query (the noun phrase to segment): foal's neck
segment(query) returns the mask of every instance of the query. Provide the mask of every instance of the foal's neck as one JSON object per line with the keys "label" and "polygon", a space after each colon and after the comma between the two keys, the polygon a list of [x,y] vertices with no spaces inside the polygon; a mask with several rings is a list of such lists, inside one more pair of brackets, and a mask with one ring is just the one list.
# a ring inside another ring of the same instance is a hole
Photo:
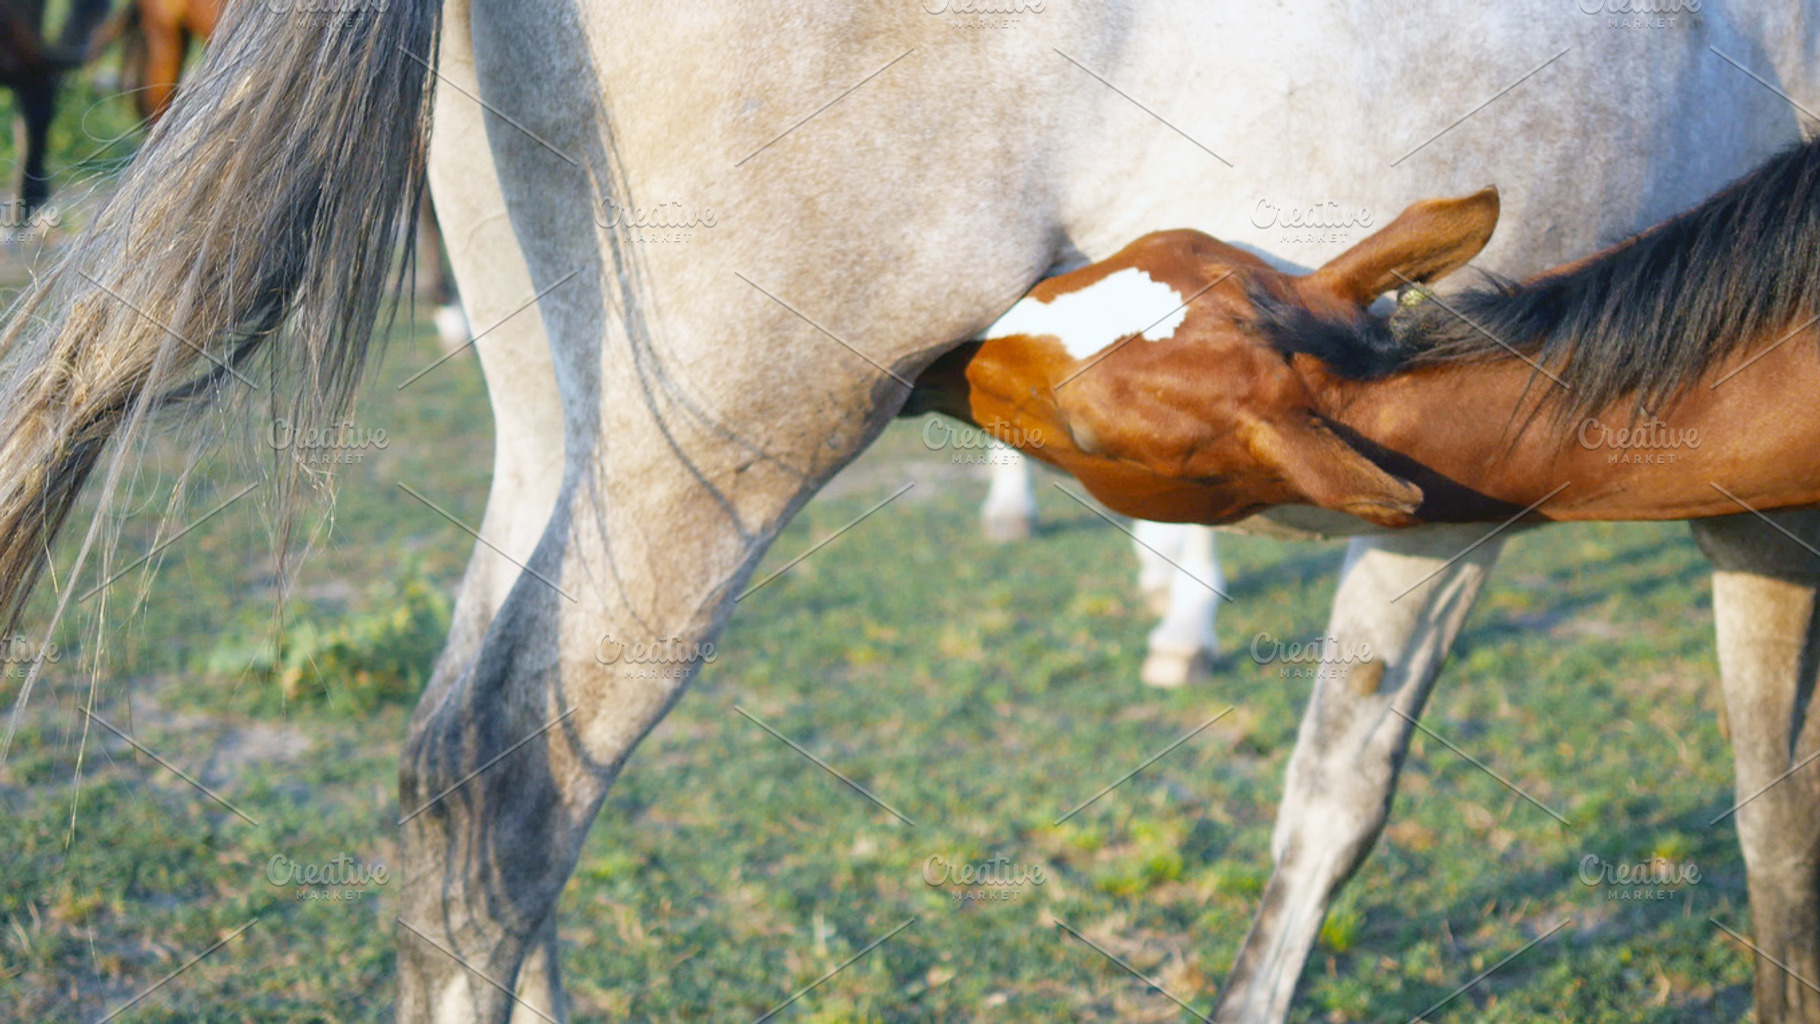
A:
{"label": "foal's neck", "polygon": [[1820,418],[1820,360],[1815,357],[1812,325],[1780,345],[1797,321],[1747,340],[1661,409],[1638,409],[1634,399],[1624,398],[1564,421],[1558,411],[1570,385],[1521,356],[1420,367],[1369,383],[1341,379],[1305,356],[1297,359],[1316,396],[1317,409],[1384,468],[1419,485],[1427,497],[1420,517],[1436,521],[1503,519],[1525,509],[1545,519],[1676,519],[1820,503]]}

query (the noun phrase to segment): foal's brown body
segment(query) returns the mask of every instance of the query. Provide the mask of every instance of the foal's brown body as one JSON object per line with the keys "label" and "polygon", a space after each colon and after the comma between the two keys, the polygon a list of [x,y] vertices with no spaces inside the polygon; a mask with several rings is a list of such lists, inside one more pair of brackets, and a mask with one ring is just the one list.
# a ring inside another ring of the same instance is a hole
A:
{"label": "foal's brown body", "polygon": [[[1146,236],[1106,261],[1045,281],[1025,301],[1045,304],[1093,289],[1112,274],[1137,270],[1181,299],[1184,314],[1167,338],[1130,333],[1092,353],[1043,333],[993,333],[940,360],[922,377],[911,410],[934,408],[970,421],[1073,475],[1110,508],[1143,519],[1221,524],[1276,504],[1315,504],[1395,527],[1425,522],[1499,521],[1521,514],[1540,520],[1642,520],[1683,519],[1820,504],[1820,462],[1805,455],[1820,449],[1820,371],[1808,309],[1798,308],[1754,336],[1738,338],[1658,409],[1643,410],[1633,393],[1588,407],[1570,403],[1572,382],[1503,340],[1491,356],[1427,363],[1404,352],[1391,372],[1333,365],[1331,359],[1370,358],[1345,332],[1370,321],[1364,309],[1387,288],[1439,278],[1470,259],[1490,236],[1499,209],[1495,189],[1474,196],[1423,203],[1315,274],[1293,277],[1197,231],[1169,231]],[[1331,338],[1300,350],[1271,342],[1257,328],[1260,302],[1291,310]],[[1625,250],[1620,246],[1520,285],[1532,289]],[[1432,318],[1452,309],[1445,298],[1421,295]]]}

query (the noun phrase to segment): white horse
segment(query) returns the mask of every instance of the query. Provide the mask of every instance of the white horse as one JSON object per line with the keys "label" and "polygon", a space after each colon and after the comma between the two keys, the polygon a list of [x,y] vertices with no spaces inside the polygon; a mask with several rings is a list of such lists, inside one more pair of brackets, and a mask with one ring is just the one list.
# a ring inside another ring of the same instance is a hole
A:
{"label": "white horse", "polygon": [[[1206,526],[1135,521],[1130,530],[1139,565],[1138,587],[1152,613],[1161,619],[1147,636],[1147,655],[1139,673],[1142,683],[1162,688],[1174,688],[1207,678],[1220,653],[1216,630],[1219,602],[1227,599],[1214,530]],[[988,493],[981,510],[983,532],[988,539],[1002,542],[1028,538],[1034,528],[1037,508],[1030,462],[1015,449],[995,443],[991,454]]]}
{"label": "white horse", "polygon": [[[478,345],[497,424],[495,479],[447,647],[413,717],[401,767],[402,845],[397,1018],[408,1023],[562,1019],[555,908],[595,812],[633,748],[680,696],[690,673],[633,673],[596,657],[601,636],[712,640],[782,524],[885,426],[921,368],[989,323],[1051,266],[1105,256],[1147,230],[1190,225],[1301,267],[1333,255],[1335,242],[1283,221],[1280,211],[1332,204],[1382,217],[1415,199],[1501,185],[1505,223],[1482,263],[1518,274],[1584,254],[1702,196],[1797,133],[1796,100],[1811,101],[1812,4],[1708,3],[1641,29],[1584,1],[1473,5],[1377,0],[1280,5],[1171,0],[1046,6],[982,21],[937,3],[654,5],[606,0],[389,0],[331,18],[288,4],[231,4],[225,30],[88,235],[36,290],[6,340],[0,403],[0,595],[15,612],[71,499],[94,469],[117,481],[107,439],[140,436],[155,406],[261,384],[254,356],[286,362],[305,382],[299,415],[333,417],[359,359],[416,169],[428,63],[438,63],[428,172],[470,322],[495,327]],[[1275,869],[1216,1011],[1222,1021],[1282,1021],[1332,893],[1361,864],[1384,820],[1414,719],[1504,536],[1465,526],[1354,542],[1329,633],[1380,655],[1318,682],[1290,764],[1273,847]],[[1759,1021],[1819,1020],[1820,912],[1820,800],[1810,772],[1768,785],[1820,745],[1805,693],[1816,578],[1778,532],[1747,516],[1696,527],[1721,567],[1714,599],[1741,795],[1766,789],[1736,815],[1750,873]],[[669,204],[687,212],[679,240],[641,238],[623,216]],[[1271,520],[1345,533],[1358,525],[1289,508]]]}

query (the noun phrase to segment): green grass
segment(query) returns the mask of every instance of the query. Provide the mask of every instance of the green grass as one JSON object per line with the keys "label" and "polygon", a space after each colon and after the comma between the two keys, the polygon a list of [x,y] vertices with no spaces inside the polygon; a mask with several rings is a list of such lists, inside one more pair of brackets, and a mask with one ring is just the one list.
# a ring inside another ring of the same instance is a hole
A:
{"label": "green grass", "polygon": [[[1040,536],[1006,548],[981,541],[974,520],[984,484],[900,424],[785,531],[760,574],[798,554],[914,476],[918,487],[744,601],[700,681],[633,757],[603,810],[561,905],[563,968],[579,1021],[750,1021],[906,920],[914,923],[776,1017],[804,1022],[1192,1020],[1053,922],[1063,921],[1205,1012],[1257,905],[1283,767],[1310,684],[1243,655],[1254,633],[1312,639],[1324,627],[1341,547],[1222,537],[1232,596],[1218,628],[1234,659],[1207,685],[1165,694],[1137,682],[1147,628],[1128,539],[1044,484]],[[399,575],[448,592],[472,541],[395,486],[406,481],[470,523],[479,520],[492,454],[483,388],[473,359],[454,360],[400,394],[388,385],[435,355],[422,332],[397,346],[356,416],[391,435],[390,447],[342,470],[332,532],[303,572],[289,615],[344,643],[316,694],[253,655],[271,636],[275,576],[260,506],[241,502],[170,548],[143,608],[137,572],[108,590],[106,648],[98,651],[91,613],[37,694],[0,786],[0,1019],[95,1020],[250,919],[258,923],[120,1018],[150,1021],[387,1021],[395,884],[346,887],[360,900],[306,900],[267,879],[271,859],[396,865],[394,772],[421,621],[390,628]],[[1435,741],[1417,736],[1387,833],[1322,929],[1293,1018],[1299,1021],[1408,1020],[1566,916],[1576,921],[1430,1016],[1433,1021],[1737,1022],[1748,1018],[1749,959],[1707,921],[1749,926],[1733,824],[1704,824],[1731,801],[1729,754],[1719,735],[1707,571],[1682,525],[1556,527],[1517,536],[1467,627],[1424,723],[1568,818],[1565,827]],[[1619,902],[1575,879],[1583,854],[1635,863],[1657,852],[1699,865],[1701,881],[1660,902]],[[1013,868],[1043,867],[1045,883],[1001,888],[1007,899],[956,900],[967,888],[924,881],[930,857],[977,865],[1001,854]],[[101,712],[260,821],[251,825],[96,727],[81,735],[91,685]],[[161,446],[116,563],[144,551],[182,449]],[[1058,827],[1054,819],[1231,703],[1236,711]],[[734,711],[736,704],[827,761],[916,822],[906,826]],[[174,520],[186,523],[242,486],[240,462],[222,458]],[[342,702],[333,690],[363,666],[394,681]],[[0,703],[10,709],[20,680],[0,677]],[[99,653],[106,669],[92,680],[79,665]]]}

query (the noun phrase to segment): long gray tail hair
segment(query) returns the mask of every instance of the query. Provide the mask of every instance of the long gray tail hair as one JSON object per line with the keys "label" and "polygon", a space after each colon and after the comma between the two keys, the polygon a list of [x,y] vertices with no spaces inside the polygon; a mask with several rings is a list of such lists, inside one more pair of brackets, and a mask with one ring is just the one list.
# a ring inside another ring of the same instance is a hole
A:
{"label": "long gray tail hair", "polygon": [[[0,338],[0,632],[17,627],[23,604],[50,559],[50,545],[111,441],[123,453],[162,408],[233,397],[243,388],[295,424],[330,425],[345,410],[381,316],[391,316],[385,290],[422,183],[440,0],[234,0],[205,59],[86,231],[17,304]],[[114,456],[101,480],[102,508],[119,484],[124,459]],[[80,567],[98,533],[92,526],[76,560]]]}

